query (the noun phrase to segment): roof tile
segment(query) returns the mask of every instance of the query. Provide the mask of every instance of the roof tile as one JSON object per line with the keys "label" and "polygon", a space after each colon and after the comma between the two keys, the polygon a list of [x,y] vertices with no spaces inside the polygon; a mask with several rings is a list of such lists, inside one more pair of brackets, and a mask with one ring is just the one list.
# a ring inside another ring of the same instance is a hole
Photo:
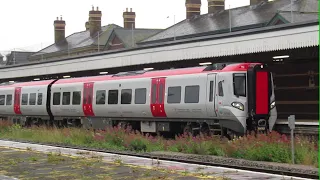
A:
{"label": "roof tile", "polygon": [[[287,11],[291,11],[291,0],[276,0],[266,3],[261,3],[257,5],[247,6],[235,8],[230,11],[226,10],[210,14],[206,14],[194,17],[190,19],[186,19],[147,39],[140,42],[140,44],[146,44],[171,40],[175,36],[181,39],[198,34],[209,33],[216,32],[222,30],[228,30],[230,27],[230,20],[229,12],[231,15],[231,28],[240,27],[244,27],[251,28],[250,26],[259,24],[264,26],[279,12]],[[308,15],[304,14],[303,12],[318,12],[318,0],[294,0],[293,11],[295,11],[295,22],[301,22],[317,18],[316,14]],[[284,13],[280,15],[282,15],[287,19],[288,13]]]}

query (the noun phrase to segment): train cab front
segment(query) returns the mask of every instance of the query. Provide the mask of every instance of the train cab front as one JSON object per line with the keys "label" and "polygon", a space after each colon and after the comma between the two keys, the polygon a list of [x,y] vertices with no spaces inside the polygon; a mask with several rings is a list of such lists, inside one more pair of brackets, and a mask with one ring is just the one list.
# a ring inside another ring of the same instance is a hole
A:
{"label": "train cab front", "polygon": [[247,75],[247,79],[248,85],[247,84],[248,92],[248,109],[247,130],[250,131],[256,131],[254,132],[260,131],[267,132],[272,130],[275,124],[277,117],[277,113],[275,105],[275,101],[274,88],[273,84],[272,75],[268,68],[266,64],[252,64],[248,69]]}

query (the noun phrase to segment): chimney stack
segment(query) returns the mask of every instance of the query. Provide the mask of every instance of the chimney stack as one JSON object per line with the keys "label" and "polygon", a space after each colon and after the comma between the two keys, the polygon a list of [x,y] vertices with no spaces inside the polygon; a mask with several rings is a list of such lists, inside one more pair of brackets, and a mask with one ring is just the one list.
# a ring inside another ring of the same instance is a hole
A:
{"label": "chimney stack", "polygon": [[96,35],[96,33],[100,31],[101,29],[101,20],[102,14],[98,7],[97,7],[95,11],[93,6],[92,9],[89,13],[89,24],[90,36],[92,37]]}
{"label": "chimney stack", "polygon": [[132,8],[130,8],[130,12],[128,12],[128,8],[127,7],[125,12],[123,12],[124,24],[124,28],[128,28],[131,29],[132,27],[135,28],[135,23],[136,13],[134,12],[132,12]]}
{"label": "chimney stack", "polygon": [[186,19],[189,19],[196,15],[200,15],[201,9],[200,11],[201,7],[201,0],[186,0],[185,7],[186,5]]}
{"label": "chimney stack", "polygon": [[258,4],[262,2],[268,2],[268,0],[250,0],[250,5],[253,5]]}
{"label": "chimney stack", "polygon": [[90,29],[89,21],[88,20],[85,24],[86,31]]}
{"label": "chimney stack", "polygon": [[59,20],[58,16],[57,18],[54,22],[54,37],[55,35],[54,39],[56,44],[63,42],[65,39],[65,28],[66,24],[64,20],[63,21],[61,16]]}
{"label": "chimney stack", "polygon": [[208,0],[208,14],[210,14],[218,11],[225,10],[225,0]]}

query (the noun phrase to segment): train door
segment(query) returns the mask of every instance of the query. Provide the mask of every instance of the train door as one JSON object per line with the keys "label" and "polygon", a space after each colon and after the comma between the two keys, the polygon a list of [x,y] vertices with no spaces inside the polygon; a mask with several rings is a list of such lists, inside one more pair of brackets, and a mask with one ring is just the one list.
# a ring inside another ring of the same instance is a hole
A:
{"label": "train door", "polygon": [[88,82],[90,83],[84,83],[83,94],[83,111],[85,116],[94,116],[93,107],[92,109],[93,93],[93,89],[94,83],[92,82]]}
{"label": "train door", "polygon": [[151,88],[151,101],[150,105],[151,111],[154,117],[166,117],[166,115],[164,107],[165,89],[165,78],[154,78],[152,79]]}
{"label": "train door", "polygon": [[215,95],[216,89],[215,91],[216,81],[216,74],[208,74],[207,77],[207,92],[206,105],[207,115],[210,117],[215,117],[217,116],[216,111],[215,104],[216,100]]}
{"label": "train door", "polygon": [[[215,98],[216,102],[215,103],[216,113],[221,115],[222,111],[220,111],[223,106],[224,106],[226,102],[225,103],[226,96],[223,94],[225,94],[224,89],[225,91],[225,86],[223,77],[219,74],[216,77],[216,92],[215,90],[216,100]],[[228,105],[227,103],[226,105]]]}
{"label": "train door", "polygon": [[21,89],[21,87],[17,87],[15,88],[14,99],[14,110],[15,114],[21,114],[20,105]]}

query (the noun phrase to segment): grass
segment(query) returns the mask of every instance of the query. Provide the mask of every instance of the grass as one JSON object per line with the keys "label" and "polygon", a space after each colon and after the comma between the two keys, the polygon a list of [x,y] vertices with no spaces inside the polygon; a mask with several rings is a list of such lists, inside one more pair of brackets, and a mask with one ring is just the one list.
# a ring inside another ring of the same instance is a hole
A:
{"label": "grass", "polygon": [[[141,152],[163,151],[189,153],[190,154],[211,155],[244,159],[258,161],[262,161],[284,163],[291,163],[291,149],[290,140],[284,135],[274,132],[267,135],[261,133],[256,137],[250,135],[230,141],[225,140],[215,137],[210,137],[201,135],[194,137],[188,134],[184,134],[180,136],[176,136],[175,140],[167,140],[160,137],[154,137],[147,134],[145,136],[138,132],[127,129],[121,129],[116,127],[112,128],[108,128],[103,131],[97,131],[69,128],[61,129],[41,127],[22,128],[18,125],[12,125],[5,122],[0,122],[0,138],[5,138],[23,140],[28,140],[36,142],[57,143],[67,145],[72,145],[112,150],[127,150]],[[318,144],[313,143],[301,137],[295,137],[295,164],[298,164],[318,167]],[[59,157],[52,156],[52,162],[60,161]]]}

